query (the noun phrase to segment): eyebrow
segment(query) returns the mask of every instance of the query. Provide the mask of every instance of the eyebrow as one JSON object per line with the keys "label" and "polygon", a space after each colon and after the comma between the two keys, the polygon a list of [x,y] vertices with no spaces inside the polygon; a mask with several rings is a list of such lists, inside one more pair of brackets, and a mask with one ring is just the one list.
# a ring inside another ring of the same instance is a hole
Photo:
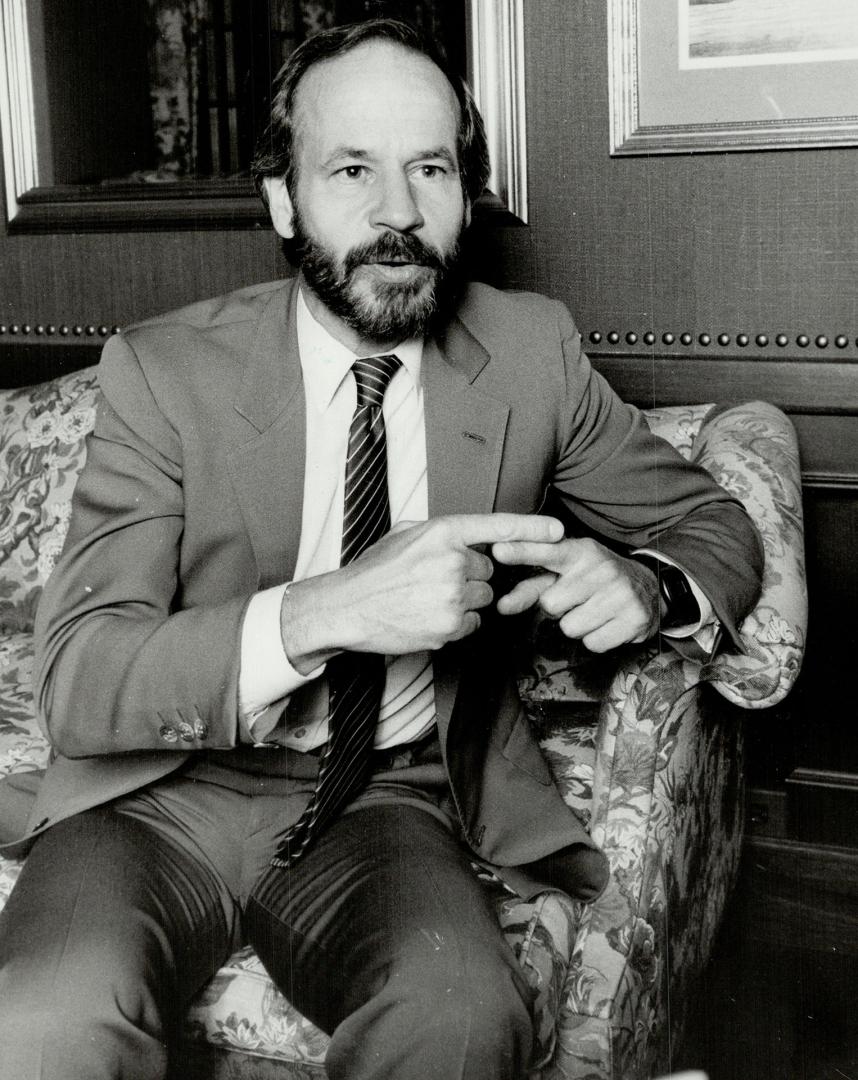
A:
{"label": "eyebrow", "polygon": [[[350,158],[360,161],[366,161],[371,160],[372,155],[365,150],[343,144],[335,148],[325,160],[323,166],[330,166],[335,162],[344,158]],[[452,168],[458,168],[455,157],[448,148],[442,146],[421,151],[411,156],[410,161],[417,161],[431,159],[441,159],[447,162]]]}

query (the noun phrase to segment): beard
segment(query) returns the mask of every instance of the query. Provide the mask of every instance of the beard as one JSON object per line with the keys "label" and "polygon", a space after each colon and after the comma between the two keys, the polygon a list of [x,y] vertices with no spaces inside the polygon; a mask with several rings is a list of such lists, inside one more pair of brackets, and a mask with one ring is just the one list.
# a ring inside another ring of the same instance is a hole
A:
{"label": "beard", "polygon": [[[383,233],[373,240],[352,249],[341,259],[322,243],[310,235],[296,207],[293,223],[295,248],[306,283],[328,309],[362,337],[377,341],[396,342],[424,335],[434,320],[449,313],[461,288],[459,237],[443,252],[427,244],[413,234]],[[375,263],[409,263],[422,268],[407,282],[384,281],[364,275],[360,282],[362,268]]]}

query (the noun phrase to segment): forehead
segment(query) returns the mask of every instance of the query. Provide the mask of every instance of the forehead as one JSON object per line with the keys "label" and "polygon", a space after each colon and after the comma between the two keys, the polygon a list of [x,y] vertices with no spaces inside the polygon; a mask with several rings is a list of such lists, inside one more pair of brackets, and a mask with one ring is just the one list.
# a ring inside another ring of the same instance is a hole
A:
{"label": "forehead", "polygon": [[302,78],[296,90],[294,112],[295,126],[304,151],[323,153],[342,144],[369,151],[386,146],[444,147],[455,154],[459,120],[459,106],[453,89],[440,69],[425,56],[392,42],[369,41],[342,55],[316,64]]}

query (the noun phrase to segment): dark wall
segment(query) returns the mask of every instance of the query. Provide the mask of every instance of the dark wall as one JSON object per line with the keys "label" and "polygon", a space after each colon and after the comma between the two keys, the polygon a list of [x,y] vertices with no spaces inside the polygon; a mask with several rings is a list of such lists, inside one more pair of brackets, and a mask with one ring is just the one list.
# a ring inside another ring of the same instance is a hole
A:
{"label": "dark wall", "polygon": [[602,0],[542,0],[525,6],[531,225],[526,235],[503,238],[503,277],[521,287],[534,287],[568,301],[583,330],[709,332],[829,335],[852,332],[852,357],[858,328],[858,148],[611,158],[609,154],[606,3]]}

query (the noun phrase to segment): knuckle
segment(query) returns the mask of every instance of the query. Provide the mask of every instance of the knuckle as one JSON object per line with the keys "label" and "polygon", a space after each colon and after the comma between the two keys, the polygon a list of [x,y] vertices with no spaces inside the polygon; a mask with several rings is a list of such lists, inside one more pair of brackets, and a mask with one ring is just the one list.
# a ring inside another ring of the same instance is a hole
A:
{"label": "knuckle", "polygon": [[554,617],[565,615],[563,608],[563,604],[560,598],[552,593],[543,594],[540,599],[540,605],[547,614]]}

